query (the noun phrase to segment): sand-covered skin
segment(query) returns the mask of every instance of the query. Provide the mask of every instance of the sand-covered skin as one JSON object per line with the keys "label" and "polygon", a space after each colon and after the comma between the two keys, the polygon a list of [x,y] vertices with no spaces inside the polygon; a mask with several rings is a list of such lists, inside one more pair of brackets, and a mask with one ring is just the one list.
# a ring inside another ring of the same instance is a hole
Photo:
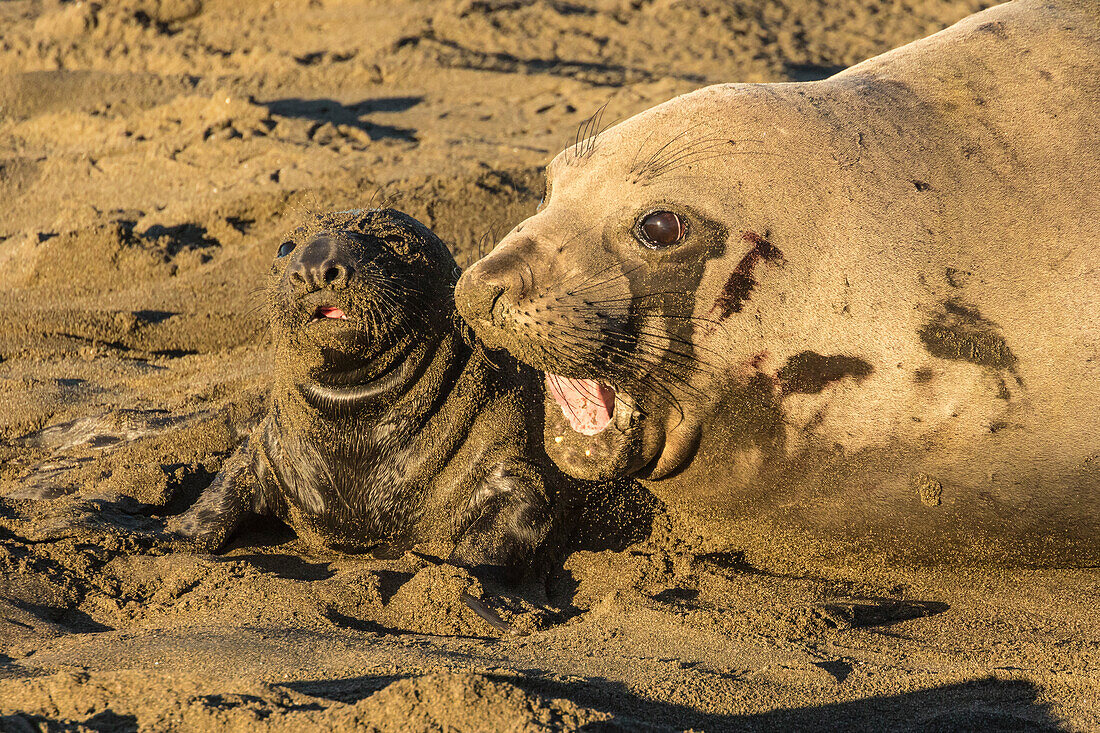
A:
{"label": "sand-covered skin", "polygon": [[[571,141],[579,122],[607,101],[609,118],[620,118],[708,82],[813,78],[943,27],[988,3],[909,0],[902,2],[412,2],[397,3],[126,0],[102,4],[8,1],[0,11],[0,494],[0,730],[258,729],[663,730],[845,729],[864,730],[1091,730],[1100,727],[1100,576],[1096,570],[905,569],[878,565],[749,567],[739,558],[737,537],[711,536],[698,521],[659,514],[634,543],[598,535],[554,565],[546,594],[502,598],[462,572],[433,562],[446,548],[380,559],[310,553],[286,530],[253,523],[222,556],[194,555],[136,539],[122,530],[149,527],[148,515],[182,511],[263,411],[269,356],[258,289],[281,235],[309,209],[341,209],[389,200],[436,230],[464,265],[534,209],[541,194],[541,166]],[[481,597],[527,636],[501,635],[460,602],[463,591]],[[90,542],[62,536],[71,516],[98,516],[119,535]]]}

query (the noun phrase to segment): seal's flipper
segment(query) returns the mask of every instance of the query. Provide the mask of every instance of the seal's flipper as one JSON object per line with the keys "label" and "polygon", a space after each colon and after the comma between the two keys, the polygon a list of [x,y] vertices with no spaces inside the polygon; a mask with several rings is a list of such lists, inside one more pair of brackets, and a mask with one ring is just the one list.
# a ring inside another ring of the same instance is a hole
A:
{"label": "seal's flipper", "polygon": [[547,535],[552,522],[552,511],[542,476],[534,467],[515,461],[500,464],[480,482],[470,498],[450,561],[468,568],[479,575],[489,575],[491,579],[511,585],[519,581],[527,570],[536,551]]}
{"label": "seal's flipper", "polygon": [[212,551],[219,549],[238,526],[244,514],[254,507],[258,484],[253,471],[253,452],[249,446],[249,441],[245,440],[226,462],[211,484],[202,492],[194,504],[185,512],[168,520],[167,527],[169,532],[205,550]]}

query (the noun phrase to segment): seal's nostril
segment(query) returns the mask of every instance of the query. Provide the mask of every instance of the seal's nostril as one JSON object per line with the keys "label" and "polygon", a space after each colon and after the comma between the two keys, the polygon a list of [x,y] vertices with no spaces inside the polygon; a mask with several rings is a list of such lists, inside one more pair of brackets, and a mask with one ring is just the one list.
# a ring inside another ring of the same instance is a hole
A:
{"label": "seal's nostril", "polygon": [[499,285],[491,282],[484,282],[471,295],[469,302],[471,313],[480,319],[492,323],[499,322],[502,314],[503,306],[501,298],[506,290]]}
{"label": "seal's nostril", "polygon": [[492,284],[489,288],[490,294],[486,311],[486,315],[491,322],[499,321],[503,307],[503,303],[501,303],[501,296],[505,293],[504,288]]}
{"label": "seal's nostril", "polygon": [[341,274],[341,270],[336,267],[329,267],[324,273],[324,281],[329,284],[333,283]]}
{"label": "seal's nostril", "polygon": [[290,274],[290,279],[297,283],[301,284],[305,283],[304,277],[298,272],[294,272]]}

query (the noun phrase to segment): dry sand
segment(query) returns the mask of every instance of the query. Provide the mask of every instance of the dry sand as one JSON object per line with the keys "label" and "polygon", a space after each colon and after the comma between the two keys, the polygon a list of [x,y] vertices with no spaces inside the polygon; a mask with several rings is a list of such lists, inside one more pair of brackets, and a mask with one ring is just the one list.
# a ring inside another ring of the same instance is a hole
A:
{"label": "dry sand", "polygon": [[262,410],[269,355],[258,288],[281,235],[306,211],[389,201],[434,227],[465,264],[533,209],[541,194],[541,165],[572,139],[578,123],[606,101],[610,117],[624,116],[711,81],[812,79],[942,27],[988,4],[974,0],[476,0],[365,2],[334,0],[106,0],[102,3],[10,0],[0,2],[0,411],[0,704],[2,730],[378,729],[383,730],[1100,730],[1100,570],[1010,569],[899,568],[875,563],[806,567],[797,558],[753,568],[740,559],[737,540],[658,510],[651,520],[588,540],[555,563],[545,596],[530,588],[515,623],[540,629],[521,637],[502,637],[457,600],[472,579],[414,554],[384,559],[310,553],[286,529],[256,522],[221,555],[166,552],[125,534],[92,542],[58,535],[63,517],[92,508],[117,526],[141,526],[148,515],[180,511],[210,479]]}

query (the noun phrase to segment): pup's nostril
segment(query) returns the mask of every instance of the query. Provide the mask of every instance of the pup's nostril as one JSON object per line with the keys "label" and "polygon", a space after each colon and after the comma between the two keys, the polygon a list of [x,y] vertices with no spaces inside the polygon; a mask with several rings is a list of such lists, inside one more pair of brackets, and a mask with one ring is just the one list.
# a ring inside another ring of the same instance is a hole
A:
{"label": "pup's nostril", "polygon": [[336,267],[330,267],[324,271],[324,281],[330,284],[336,280],[341,274],[341,270]]}
{"label": "pup's nostril", "polygon": [[295,282],[300,284],[304,284],[305,280],[303,276],[298,272],[293,272],[290,276],[291,280]]}

